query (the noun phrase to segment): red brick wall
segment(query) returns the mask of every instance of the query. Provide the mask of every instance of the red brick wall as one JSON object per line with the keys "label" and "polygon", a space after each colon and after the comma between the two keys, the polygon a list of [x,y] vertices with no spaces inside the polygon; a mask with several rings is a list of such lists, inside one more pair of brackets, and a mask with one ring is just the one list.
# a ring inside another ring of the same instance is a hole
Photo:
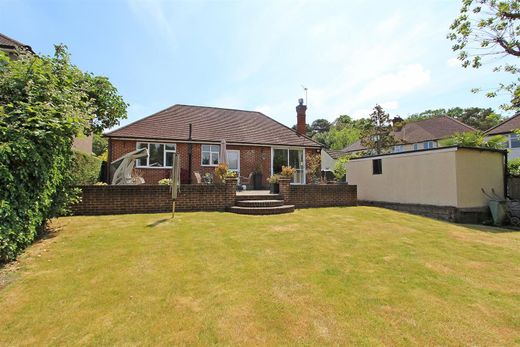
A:
{"label": "red brick wall", "polygon": [[[118,214],[147,213],[172,212],[172,201],[169,186],[163,185],[147,185],[125,186],[120,185],[116,186],[86,186],[80,187],[82,191],[82,201],[71,207],[74,215],[95,215]],[[176,201],[176,211],[222,211],[235,204],[236,190],[236,181],[233,180],[225,184],[203,185],[182,185]]]}
{"label": "red brick wall", "polygon": [[[258,167],[262,171],[264,186],[268,186],[267,179],[271,174],[271,148],[258,146],[240,146],[228,145],[226,149],[233,150],[240,150],[240,175],[246,177]],[[110,140],[111,156],[110,160],[113,161],[125,154],[135,150],[137,141],[133,140]],[[199,172],[203,176],[206,172],[214,173],[214,166],[201,166],[201,144],[193,144],[192,147],[192,183],[196,183],[193,171]],[[152,168],[138,168],[138,170],[145,180],[146,184],[155,184],[161,179],[170,177],[170,169]],[[188,167],[188,144],[184,143],[177,143],[177,150],[181,157],[181,168],[187,171]],[[317,153],[315,149],[305,149],[305,155]],[[307,176],[307,180],[311,179]]]}
{"label": "red brick wall", "polygon": [[284,199],[285,204],[295,205],[296,208],[344,206],[353,206],[357,205],[357,186],[344,184],[318,184],[294,185],[285,180],[280,180],[280,193]]}

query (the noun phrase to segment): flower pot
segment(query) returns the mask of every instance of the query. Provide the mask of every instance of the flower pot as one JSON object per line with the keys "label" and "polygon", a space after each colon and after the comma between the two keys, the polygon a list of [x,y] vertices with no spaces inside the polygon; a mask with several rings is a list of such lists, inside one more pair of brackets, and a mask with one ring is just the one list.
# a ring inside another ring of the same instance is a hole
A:
{"label": "flower pot", "polygon": [[270,186],[270,193],[273,194],[279,194],[279,183],[271,183]]}

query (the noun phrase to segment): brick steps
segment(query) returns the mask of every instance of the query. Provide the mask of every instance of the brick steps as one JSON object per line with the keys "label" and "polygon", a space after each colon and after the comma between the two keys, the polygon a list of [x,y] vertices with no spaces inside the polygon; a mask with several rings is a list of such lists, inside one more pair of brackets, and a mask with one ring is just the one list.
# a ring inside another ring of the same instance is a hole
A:
{"label": "brick steps", "polygon": [[271,194],[267,195],[236,195],[235,206],[230,207],[228,210],[234,213],[252,215],[270,215],[294,212],[295,206],[293,205],[284,205],[283,197],[279,194]]}
{"label": "brick steps", "polygon": [[288,213],[294,212],[295,206],[293,205],[281,205],[283,206],[265,207],[248,207],[234,206],[230,207],[229,211],[235,213],[239,214],[258,215],[270,215]]}
{"label": "brick steps", "polygon": [[285,205],[283,200],[260,200],[256,199],[258,200],[242,200],[236,201],[236,206],[241,207],[277,207]]}
{"label": "brick steps", "polygon": [[252,200],[283,200],[283,197],[279,194],[258,195],[244,195],[240,194],[242,195],[236,195],[235,201]]}

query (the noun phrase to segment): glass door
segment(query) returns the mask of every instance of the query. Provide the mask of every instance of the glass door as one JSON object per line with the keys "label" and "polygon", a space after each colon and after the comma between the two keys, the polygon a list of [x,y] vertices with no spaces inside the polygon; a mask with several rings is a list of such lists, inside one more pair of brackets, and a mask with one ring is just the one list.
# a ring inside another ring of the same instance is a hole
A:
{"label": "glass door", "polygon": [[290,166],[296,169],[292,182],[295,183],[301,184],[305,183],[304,155],[303,149],[296,149],[274,148],[273,153],[272,165],[274,174],[282,172],[282,166]]}
{"label": "glass door", "polygon": [[240,175],[240,151],[238,150],[227,150],[227,161],[228,169],[235,172],[239,175]]}

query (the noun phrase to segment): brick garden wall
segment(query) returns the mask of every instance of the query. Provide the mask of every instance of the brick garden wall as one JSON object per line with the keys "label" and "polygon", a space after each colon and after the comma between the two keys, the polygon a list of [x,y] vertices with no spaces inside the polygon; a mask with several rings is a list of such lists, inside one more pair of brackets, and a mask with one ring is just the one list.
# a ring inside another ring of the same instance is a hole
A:
{"label": "brick garden wall", "polygon": [[[134,186],[82,186],[82,201],[71,208],[74,215],[97,215],[118,214],[149,213],[170,212],[172,208],[172,200],[168,185],[138,185]],[[236,181],[232,181],[225,184],[201,185],[182,185],[176,201],[176,211],[223,211],[234,204],[236,193]]]}
{"label": "brick garden wall", "polygon": [[291,185],[287,179],[279,179],[280,189],[280,193],[284,200],[285,204],[293,205],[297,208],[318,207],[349,206],[353,206],[357,205],[357,186],[344,184],[334,184],[326,185],[320,184],[298,185]]}

